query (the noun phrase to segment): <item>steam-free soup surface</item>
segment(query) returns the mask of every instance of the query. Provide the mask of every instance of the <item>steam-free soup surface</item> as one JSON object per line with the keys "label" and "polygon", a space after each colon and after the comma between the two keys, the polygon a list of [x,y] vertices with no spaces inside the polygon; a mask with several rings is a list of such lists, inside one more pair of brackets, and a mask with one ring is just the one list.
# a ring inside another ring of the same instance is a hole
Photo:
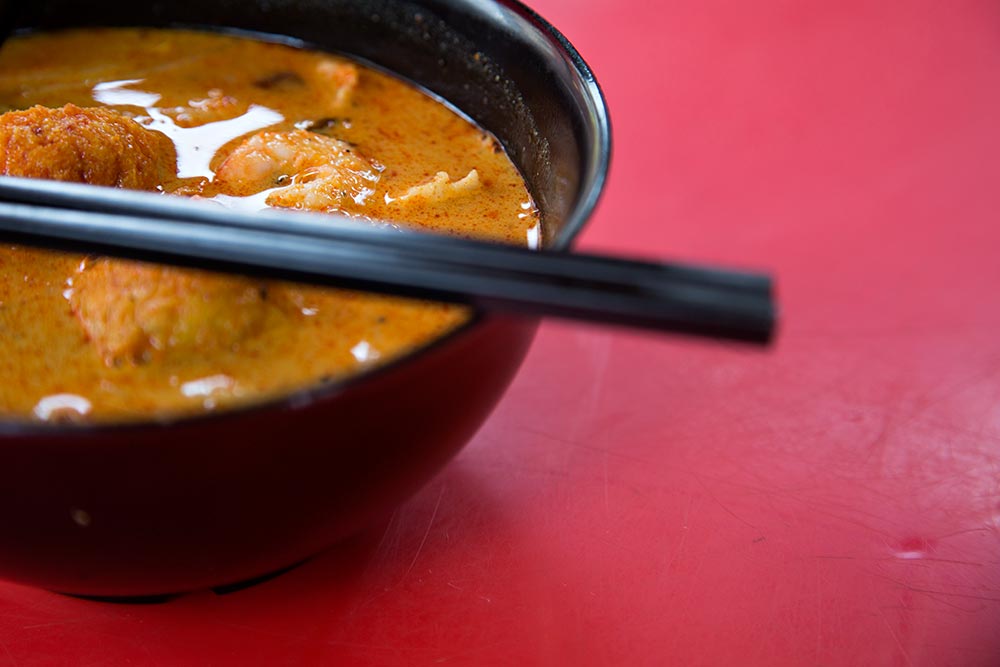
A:
{"label": "steam-free soup surface", "polygon": [[[140,189],[209,200],[215,205],[253,211],[268,207],[344,213],[365,225],[374,220],[536,247],[540,228],[537,212],[519,174],[492,138],[441,103],[393,77],[328,54],[230,36],[184,31],[107,29],[32,35],[9,40],[0,51],[0,148],[0,173]],[[458,307],[5,245],[0,252],[0,417],[45,420],[132,420],[212,410],[342,378],[374,364],[383,363],[450,330],[467,319],[467,311]]]}

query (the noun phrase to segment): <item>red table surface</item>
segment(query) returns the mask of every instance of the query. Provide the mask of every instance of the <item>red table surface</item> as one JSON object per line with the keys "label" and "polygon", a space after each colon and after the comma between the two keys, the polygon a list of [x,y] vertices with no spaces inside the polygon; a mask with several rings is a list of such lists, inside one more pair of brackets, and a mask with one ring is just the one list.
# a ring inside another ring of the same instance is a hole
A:
{"label": "red table surface", "polygon": [[7,583],[0,584],[0,665],[91,664],[419,664],[1000,665],[1000,138],[1000,6],[992,0],[756,0],[675,0],[671,1],[535,0],[534,7],[561,28],[591,63],[609,98],[616,133],[613,172],[606,196],[583,241],[587,248],[769,268],[778,278],[783,315],[781,335],[771,351],[559,323],[545,323],[521,373],[491,420],[456,460],[384,525],[271,581],[228,595],[200,592],[155,605],[99,604]]}

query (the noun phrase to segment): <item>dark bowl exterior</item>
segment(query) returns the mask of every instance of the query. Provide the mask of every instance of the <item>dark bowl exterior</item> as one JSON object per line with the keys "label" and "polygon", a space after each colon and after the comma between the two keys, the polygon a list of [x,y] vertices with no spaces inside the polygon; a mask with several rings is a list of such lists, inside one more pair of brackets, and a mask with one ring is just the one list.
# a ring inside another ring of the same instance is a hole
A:
{"label": "dark bowl exterior", "polygon": [[[356,531],[406,498],[448,461],[477,430],[506,389],[530,346],[538,320],[477,314],[470,324],[418,351],[377,370],[332,387],[316,388],[253,408],[166,423],[68,428],[0,423],[0,577],[68,593],[97,596],[139,596],[180,592],[241,581],[292,565]],[[128,5],[105,0],[81,5],[57,1],[25,6],[17,20],[25,28],[55,28],[79,25],[203,25],[286,35],[323,48],[354,54],[399,73],[449,100],[499,137],[526,178],[546,221],[549,246],[566,248],[592,211],[606,174],[610,148],[607,115],[599,89],[579,56],[553,28],[518,3],[445,0],[418,2],[271,0],[254,4],[199,0]]]}
{"label": "dark bowl exterior", "polygon": [[0,573],[5,578],[77,594],[127,596],[183,591],[240,581],[295,563],[348,535],[400,502],[435,472],[474,434],[514,375],[529,346],[535,326],[532,322],[504,319],[481,322],[386,372],[376,373],[325,399],[161,426],[122,427],[114,430],[5,437],[3,442],[4,482],[0,489],[0,523],[3,527]]}

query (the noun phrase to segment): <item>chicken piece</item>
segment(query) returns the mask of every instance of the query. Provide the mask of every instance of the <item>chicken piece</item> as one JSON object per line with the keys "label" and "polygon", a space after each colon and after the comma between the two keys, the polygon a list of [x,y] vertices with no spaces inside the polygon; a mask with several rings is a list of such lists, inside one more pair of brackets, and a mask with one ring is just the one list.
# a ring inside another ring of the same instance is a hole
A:
{"label": "chicken piece", "polygon": [[473,168],[466,176],[459,180],[451,181],[448,172],[437,172],[433,178],[428,182],[411,187],[403,194],[397,198],[388,198],[389,203],[397,203],[403,205],[411,203],[437,203],[446,201],[458,196],[466,195],[477,191],[481,185],[477,170]]}
{"label": "chicken piece", "polygon": [[134,121],[112,110],[100,108],[82,108],[69,104],[59,109],[36,106],[26,110],[8,112],[0,116],[0,174],[93,184],[151,191],[176,174],[176,156],[173,143],[161,133],[144,128]]}
{"label": "chicken piece", "polygon": [[84,264],[74,278],[69,296],[70,307],[106,364],[112,366],[127,362],[142,363],[171,350],[197,354],[209,354],[216,350],[233,349],[242,341],[259,332],[265,325],[272,308],[268,301],[268,282],[128,261],[98,259]]}
{"label": "chicken piece", "polygon": [[269,206],[320,211],[359,211],[378,183],[381,168],[358,154],[347,143],[300,129],[287,132],[261,131],[240,144],[223,162],[216,171],[214,185],[227,195],[246,196],[273,188],[265,200]]}

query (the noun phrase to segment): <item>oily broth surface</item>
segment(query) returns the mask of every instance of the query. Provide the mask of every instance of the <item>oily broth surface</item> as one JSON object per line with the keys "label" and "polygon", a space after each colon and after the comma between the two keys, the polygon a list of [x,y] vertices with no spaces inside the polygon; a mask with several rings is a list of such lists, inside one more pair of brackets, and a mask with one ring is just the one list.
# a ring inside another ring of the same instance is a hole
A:
{"label": "oily broth surface", "polygon": [[[102,29],[31,35],[9,40],[0,51],[0,110],[72,104],[82,107],[109,106],[153,129],[162,130],[177,144],[181,177],[163,184],[164,192],[193,193],[251,211],[263,207],[263,196],[219,197],[208,180],[230,152],[247,136],[262,130],[285,131],[303,127],[347,143],[381,168],[378,183],[354,214],[399,221],[433,230],[515,244],[537,245],[539,220],[521,177],[493,139],[436,100],[384,73],[362,68],[348,102],[331,110],[329,93],[295,72],[308,72],[331,56],[281,45],[216,34],[170,30]],[[143,363],[106,364],[70,310],[68,295],[84,256],[3,245],[0,258],[0,418],[118,421],[191,413],[262,399],[327,380],[334,380],[395,357],[463,323],[469,314],[460,307],[305,286],[295,291],[299,311],[293,318],[271,314],[263,331],[227,349],[207,353],[172,354]],[[475,169],[481,184],[475,194],[429,205],[392,206],[393,198],[445,171],[455,181]],[[243,105],[205,132],[205,125],[172,126],[174,111],[219,94],[235,97]]]}

